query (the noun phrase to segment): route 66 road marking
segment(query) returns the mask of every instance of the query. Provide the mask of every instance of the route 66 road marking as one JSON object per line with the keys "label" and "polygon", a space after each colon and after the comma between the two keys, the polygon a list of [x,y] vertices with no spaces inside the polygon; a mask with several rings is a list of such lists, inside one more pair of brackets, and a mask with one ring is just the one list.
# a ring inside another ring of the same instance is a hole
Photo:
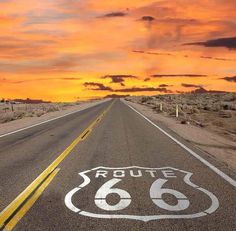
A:
{"label": "route 66 road marking", "polygon": [[[146,221],[164,219],[177,219],[196,218],[206,216],[215,212],[219,206],[219,202],[216,196],[211,192],[193,183],[190,179],[193,173],[175,168],[170,167],[154,168],[133,166],[129,167],[114,168],[106,167],[99,167],[78,173],[83,178],[84,182],[67,193],[65,197],[65,204],[70,210],[81,215],[96,218],[102,218],[106,219],[115,218],[132,219]],[[137,189],[142,196],[137,197],[135,190],[131,190],[129,180],[136,181],[138,186],[140,181],[146,188]],[[88,195],[94,195],[87,199],[86,210],[80,209],[80,205]],[[145,215],[137,209],[137,202],[147,211]],[[108,200],[112,195],[116,195],[119,199],[112,202]],[[94,194],[88,192],[94,191]]]}

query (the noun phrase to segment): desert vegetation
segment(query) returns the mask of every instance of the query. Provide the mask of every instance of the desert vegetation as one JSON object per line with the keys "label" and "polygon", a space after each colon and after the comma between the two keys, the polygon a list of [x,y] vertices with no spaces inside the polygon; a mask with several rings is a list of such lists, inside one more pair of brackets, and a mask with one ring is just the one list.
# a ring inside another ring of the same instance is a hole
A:
{"label": "desert vegetation", "polygon": [[176,108],[178,104],[178,118],[176,118],[180,123],[185,124],[191,124],[214,131],[231,139],[236,140],[236,93],[206,93],[204,94],[182,94],[174,95],[176,94],[166,95],[158,95],[149,97],[145,96],[135,97],[128,97],[125,99],[134,102],[145,105],[153,109],[154,112],[163,114],[165,116],[176,117]]}
{"label": "desert vegetation", "polygon": [[26,117],[40,117],[45,114],[52,112],[58,111],[65,110],[71,106],[74,106],[80,104],[78,103],[21,103],[12,101],[8,101],[2,100],[0,103],[0,123],[4,123],[19,119]]}

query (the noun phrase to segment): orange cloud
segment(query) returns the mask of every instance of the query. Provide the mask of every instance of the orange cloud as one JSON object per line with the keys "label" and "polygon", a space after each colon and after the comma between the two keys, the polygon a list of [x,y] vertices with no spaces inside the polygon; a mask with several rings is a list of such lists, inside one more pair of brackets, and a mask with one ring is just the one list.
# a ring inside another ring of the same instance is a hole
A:
{"label": "orange cloud", "polygon": [[[172,1],[162,0],[138,0],[134,2],[129,2],[125,0],[109,1],[82,0],[78,1],[68,0],[53,1],[49,0],[41,1],[34,0],[30,1],[5,0],[0,2],[0,6],[4,11],[0,18],[0,97],[13,98],[40,98],[53,101],[70,101],[79,98],[103,97],[107,95],[107,88],[118,94],[149,94],[186,91],[186,86],[197,86],[202,85],[208,90],[236,91],[235,81],[226,81],[225,76],[236,76],[236,51],[228,48],[232,47],[232,41],[227,39],[236,37],[235,12],[236,2],[232,0],[227,1],[227,5],[223,0],[214,1],[202,0],[185,1],[181,0]],[[84,83],[98,83],[103,85],[89,87],[85,87]],[[127,78],[123,76],[135,76],[135,78]],[[221,38],[226,38],[223,45]],[[187,43],[192,44],[188,46],[182,45]],[[213,46],[211,42],[219,44]],[[94,88],[100,87],[99,91]],[[153,76],[163,76],[158,78]]]}

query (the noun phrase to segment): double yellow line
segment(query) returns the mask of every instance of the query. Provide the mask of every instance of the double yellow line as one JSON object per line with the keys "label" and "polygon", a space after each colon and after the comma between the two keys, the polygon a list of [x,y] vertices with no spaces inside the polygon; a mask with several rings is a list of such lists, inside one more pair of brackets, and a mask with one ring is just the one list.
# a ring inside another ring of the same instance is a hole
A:
{"label": "double yellow line", "polygon": [[69,155],[70,153],[80,141],[86,139],[93,129],[101,120],[110,109],[114,102],[113,102],[84,130],[58,157],[29,185],[15,200],[13,200],[0,214],[0,230],[4,231],[8,231],[12,230],[17,223],[33,205],[38,198],[44,190],[53,179],[59,171],[58,165],[63,161],[65,157]]}

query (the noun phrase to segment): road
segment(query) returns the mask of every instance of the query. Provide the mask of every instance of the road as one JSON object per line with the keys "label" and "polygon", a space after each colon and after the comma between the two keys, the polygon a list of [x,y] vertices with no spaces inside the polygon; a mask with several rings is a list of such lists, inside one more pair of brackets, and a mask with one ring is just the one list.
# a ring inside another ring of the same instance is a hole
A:
{"label": "road", "polygon": [[1,230],[53,231],[84,230],[90,231],[137,230],[183,231],[188,230],[204,231],[209,230],[231,231],[236,230],[236,206],[235,173],[220,162],[210,157],[182,139],[157,121],[150,122],[120,100],[112,100],[71,115],[7,136],[0,138],[0,178],[1,182],[0,195],[0,222]]}

